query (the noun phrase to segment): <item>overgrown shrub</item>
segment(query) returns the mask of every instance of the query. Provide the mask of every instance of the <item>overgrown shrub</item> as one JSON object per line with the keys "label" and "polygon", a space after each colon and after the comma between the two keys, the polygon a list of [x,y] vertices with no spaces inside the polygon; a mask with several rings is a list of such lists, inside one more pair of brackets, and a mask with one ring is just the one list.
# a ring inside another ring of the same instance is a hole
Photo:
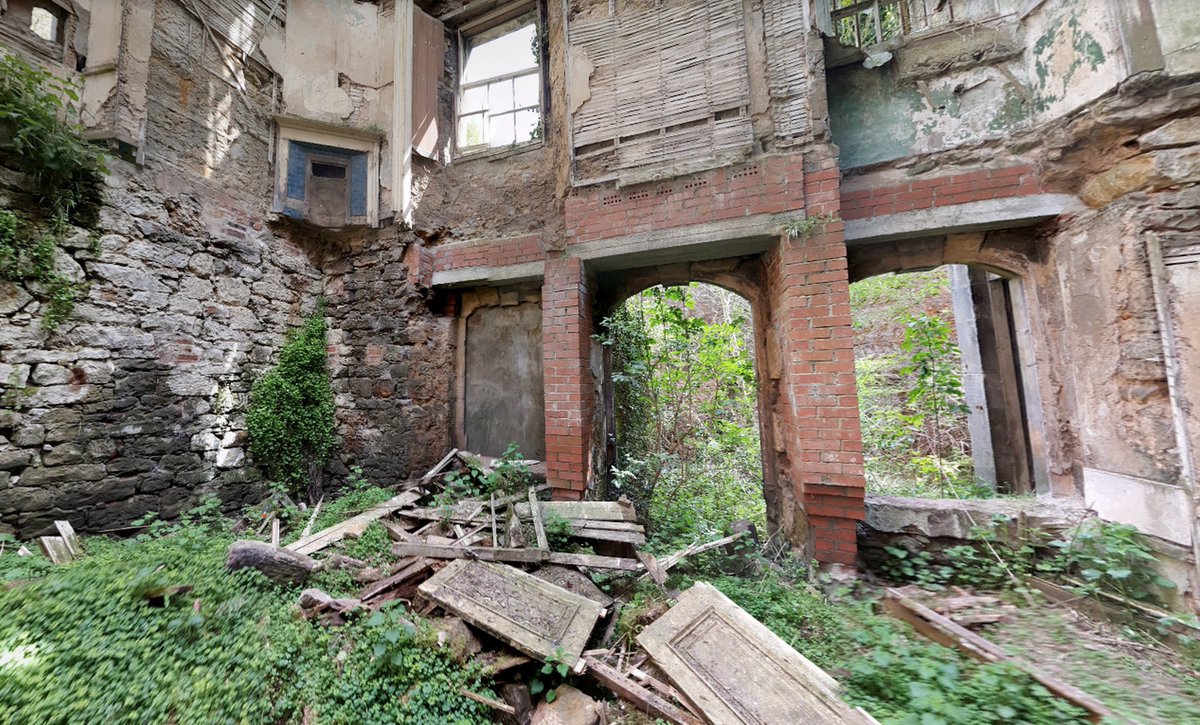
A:
{"label": "overgrown shrub", "polygon": [[323,303],[300,327],[290,331],[274,368],[256,381],[252,387],[247,422],[250,450],[256,463],[265,469],[273,484],[289,494],[307,489],[310,500],[314,502],[321,492],[322,467],[327,463],[336,443],[333,392],[326,362],[326,327]]}

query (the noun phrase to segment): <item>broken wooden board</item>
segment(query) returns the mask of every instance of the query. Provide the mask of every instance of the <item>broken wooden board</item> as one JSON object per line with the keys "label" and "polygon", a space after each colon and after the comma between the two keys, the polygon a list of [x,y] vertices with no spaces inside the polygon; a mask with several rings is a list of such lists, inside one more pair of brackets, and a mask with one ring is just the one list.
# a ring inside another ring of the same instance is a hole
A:
{"label": "broken wooden board", "polygon": [[289,544],[286,548],[301,554],[311,554],[348,537],[360,537],[371,523],[400,509],[413,504],[421,498],[421,493],[414,491],[406,491],[347,520]]}
{"label": "broken wooden board", "polygon": [[[637,523],[637,513],[633,506],[628,506],[612,501],[550,501],[542,503],[542,513],[544,517],[557,516],[561,518],[580,522],[593,520],[600,521],[623,521]],[[531,511],[528,503],[518,503],[517,508],[518,515],[522,518],[531,518]]]}
{"label": "broken wooden board", "polygon": [[426,596],[470,623],[527,654],[543,661],[554,656],[570,667],[576,664],[603,610],[598,604],[584,597],[574,594],[512,567],[484,562],[459,560],[451,563],[420,586],[419,590]]}
{"label": "broken wooden board", "polygon": [[587,672],[607,686],[615,693],[641,711],[655,718],[679,725],[701,725],[701,720],[673,704],[668,700],[629,678],[615,668],[597,659],[586,658]]}
{"label": "broken wooden board", "polygon": [[637,571],[642,569],[642,564],[635,559],[585,554],[579,554],[556,552],[549,552],[547,559],[548,563],[589,568],[608,569],[628,571]]}
{"label": "broken wooden board", "polygon": [[67,543],[62,536],[42,536],[37,539],[38,546],[46,557],[54,564],[64,564],[73,561],[74,557]]}
{"label": "broken wooden board", "polygon": [[393,553],[400,556],[427,557],[437,559],[476,559],[490,561],[532,563],[539,563],[547,560],[549,554],[546,550],[533,548],[516,548],[484,547],[472,548],[449,544],[426,544],[411,542],[396,542],[393,546]]}
{"label": "broken wooden board", "polygon": [[636,639],[673,684],[713,725],[773,725],[777,723],[870,723],[869,719],[837,697],[837,682],[713,587],[700,581],[681,595],[677,604],[659,619],[648,625]]}
{"label": "broken wooden board", "polygon": [[1057,696],[1087,711],[1092,722],[1101,722],[1114,714],[1100,701],[1075,687],[1043,673],[1025,661],[1008,656],[999,646],[905,596],[897,589],[889,589],[883,602],[885,610],[893,616],[906,622],[923,635],[942,645],[955,648],[980,662],[1008,662],[1022,669],[1033,679]]}
{"label": "broken wooden board", "polygon": [[426,571],[430,568],[429,562],[422,558],[404,560],[409,562],[393,574],[365,588],[359,595],[359,599],[366,602],[396,587]]}
{"label": "broken wooden board", "polygon": [[59,535],[63,540],[68,550],[73,558],[79,558],[81,551],[78,544],[78,537],[72,526],[68,521],[62,520],[56,520],[54,524]]}

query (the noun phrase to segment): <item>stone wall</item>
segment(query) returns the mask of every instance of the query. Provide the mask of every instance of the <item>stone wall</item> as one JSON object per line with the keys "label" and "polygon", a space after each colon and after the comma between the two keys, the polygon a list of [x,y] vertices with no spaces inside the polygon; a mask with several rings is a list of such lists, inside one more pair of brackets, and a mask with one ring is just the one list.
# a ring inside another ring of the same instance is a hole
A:
{"label": "stone wall", "polygon": [[[446,321],[435,314],[409,252],[415,236],[350,230],[333,241],[279,221],[269,212],[275,178],[272,163],[274,82],[271,71],[250,60],[234,74],[197,19],[174,0],[157,0],[147,70],[148,110],[140,144],[127,158],[111,158],[97,245],[81,229],[70,237],[56,265],[88,285],[72,316],[52,335],[42,330],[36,290],[0,283],[0,437],[0,530],[32,537],[63,517],[83,532],[123,527],[149,510],[171,518],[208,492],[219,494],[228,509],[263,498],[265,486],[247,453],[244,415],[252,382],[273,363],[288,330],[314,311],[321,295],[329,300],[331,370],[337,395],[338,432],[344,444],[330,471],[335,485],[352,464],[378,483],[392,483],[431,466],[448,448],[451,351]],[[29,182],[0,165],[0,206],[29,210],[34,205],[20,193]]]}

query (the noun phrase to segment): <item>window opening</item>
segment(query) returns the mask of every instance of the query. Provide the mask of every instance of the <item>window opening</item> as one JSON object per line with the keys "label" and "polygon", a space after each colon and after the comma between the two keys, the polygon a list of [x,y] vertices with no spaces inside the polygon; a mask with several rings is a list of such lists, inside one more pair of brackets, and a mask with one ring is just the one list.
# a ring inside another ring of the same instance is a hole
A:
{"label": "window opening", "polygon": [[313,177],[336,179],[346,179],[346,165],[341,165],[313,161],[311,169]]}
{"label": "window opening", "polygon": [[59,35],[60,19],[53,13],[49,10],[43,7],[33,7],[31,12],[30,29],[33,33],[45,40],[52,42],[58,42]]}
{"label": "window opening", "polygon": [[541,49],[536,12],[532,11],[481,31],[462,35],[463,58],[459,99],[458,128],[458,147],[466,151],[525,143],[539,139],[541,126]]}

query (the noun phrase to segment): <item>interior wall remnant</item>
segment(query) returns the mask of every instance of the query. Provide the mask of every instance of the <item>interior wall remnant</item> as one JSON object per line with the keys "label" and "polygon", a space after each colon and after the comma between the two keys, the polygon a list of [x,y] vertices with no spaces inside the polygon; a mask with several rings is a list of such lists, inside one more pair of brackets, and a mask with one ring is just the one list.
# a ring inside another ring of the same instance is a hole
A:
{"label": "interior wall remnant", "polygon": [[542,333],[542,309],[536,294],[510,289],[481,288],[476,290],[479,305],[465,317],[465,343],[463,375],[463,447],[477,453],[493,456],[502,456],[509,444],[517,444],[523,458],[542,460],[545,456],[545,434]]}

